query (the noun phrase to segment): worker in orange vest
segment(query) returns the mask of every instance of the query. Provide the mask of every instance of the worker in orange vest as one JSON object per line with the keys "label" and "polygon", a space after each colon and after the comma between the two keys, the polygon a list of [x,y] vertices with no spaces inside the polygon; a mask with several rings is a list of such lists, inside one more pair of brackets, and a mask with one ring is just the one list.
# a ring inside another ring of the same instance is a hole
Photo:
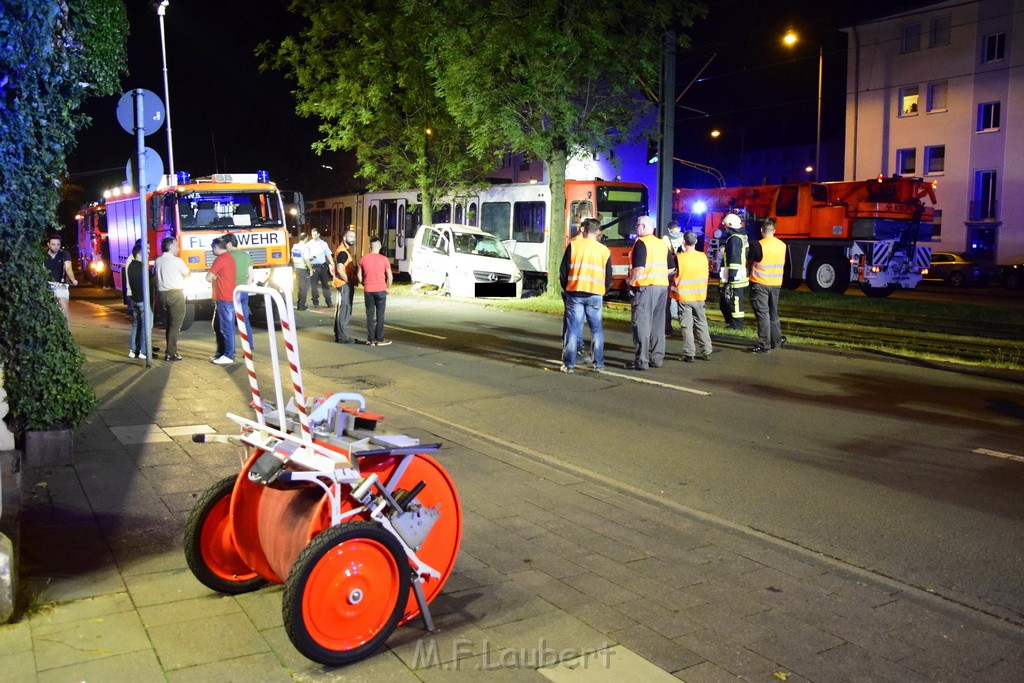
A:
{"label": "worker in orange vest", "polygon": [[600,222],[592,217],[581,222],[579,239],[574,239],[566,246],[560,266],[560,280],[564,293],[568,329],[564,339],[561,372],[572,373],[576,363],[579,345],[582,339],[584,317],[591,331],[593,365],[597,372],[604,371],[604,342],[602,321],[603,297],[612,283],[611,251],[599,241],[601,229]]}
{"label": "worker in orange vest", "polygon": [[750,276],[750,299],[757,323],[759,343],[750,349],[753,353],[766,354],[783,346],[787,340],[781,333],[781,326],[778,314],[778,302],[783,279],[786,254],[786,244],[775,237],[776,224],[774,219],[767,218],[761,227],[762,239],[750,245],[749,254],[752,264]]}
{"label": "worker in orange vest", "polygon": [[712,346],[706,316],[705,305],[709,276],[709,263],[705,253],[696,250],[697,236],[693,231],[685,231],[682,236],[682,253],[677,254],[677,270],[669,291],[670,297],[678,303],[678,317],[683,338],[683,361],[692,362],[696,359],[711,361]]}
{"label": "worker in orange vest", "polygon": [[638,237],[631,250],[631,269],[626,281],[631,298],[631,317],[635,354],[634,361],[627,365],[626,369],[642,371],[663,365],[665,346],[665,331],[664,318],[668,295],[668,272],[675,268],[675,256],[664,242],[654,235],[655,227],[654,219],[648,216],[640,216],[637,225]]}

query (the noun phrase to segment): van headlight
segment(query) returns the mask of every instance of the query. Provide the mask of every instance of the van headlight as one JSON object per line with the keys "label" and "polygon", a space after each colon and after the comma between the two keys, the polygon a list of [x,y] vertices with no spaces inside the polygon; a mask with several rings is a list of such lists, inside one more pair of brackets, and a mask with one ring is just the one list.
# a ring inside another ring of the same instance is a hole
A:
{"label": "van headlight", "polygon": [[517,283],[523,279],[522,272],[517,269],[513,274],[511,278],[511,283]]}

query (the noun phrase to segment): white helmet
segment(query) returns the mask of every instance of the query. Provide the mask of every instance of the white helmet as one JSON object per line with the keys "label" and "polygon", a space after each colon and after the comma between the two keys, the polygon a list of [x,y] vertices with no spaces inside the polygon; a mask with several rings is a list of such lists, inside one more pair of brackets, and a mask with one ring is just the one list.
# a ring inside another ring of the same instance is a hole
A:
{"label": "white helmet", "polygon": [[725,216],[723,220],[723,223],[727,229],[739,229],[741,226],[741,219],[735,214],[730,213]]}

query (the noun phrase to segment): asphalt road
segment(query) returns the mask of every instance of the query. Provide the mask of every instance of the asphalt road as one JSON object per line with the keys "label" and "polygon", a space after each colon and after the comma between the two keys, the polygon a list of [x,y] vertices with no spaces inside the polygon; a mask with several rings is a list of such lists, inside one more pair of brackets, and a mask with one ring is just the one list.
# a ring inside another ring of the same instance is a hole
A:
{"label": "asphalt road", "polygon": [[[608,375],[581,370],[571,376],[558,373],[560,321],[557,317],[512,312],[420,295],[402,295],[388,302],[388,336],[396,343],[387,347],[334,345],[332,312],[323,309],[299,314],[300,346],[306,382],[333,391],[361,391],[373,405],[400,404],[424,414],[442,442],[452,432],[471,432],[537,458],[556,461],[618,483],[645,497],[691,508],[741,527],[748,527],[1014,621],[1024,621],[1024,384],[961,374],[863,354],[787,347],[766,357],[745,353],[744,346],[717,339],[713,362],[688,364],[670,360],[664,368],[638,373],[616,369],[632,358],[631,335],[625,326],[607,329]],[[102,325],[128,326],[112,299],[75,304],[72,315],[94,315]],[[351,332],[364,339],[361,297],[358,293]],[[207,323],[199,320],[184,338],[213,340]],[[670,357],[679,358],[681,341],[670,340]]]}

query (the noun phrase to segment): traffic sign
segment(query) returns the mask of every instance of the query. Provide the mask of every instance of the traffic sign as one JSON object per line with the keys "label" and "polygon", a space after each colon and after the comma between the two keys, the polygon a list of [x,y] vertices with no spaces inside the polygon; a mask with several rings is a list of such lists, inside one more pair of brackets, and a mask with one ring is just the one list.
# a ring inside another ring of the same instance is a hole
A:
{"label": "traffic sign", "polygon": [[[142,103],[143,113],[142,124],[144,135],[149,135],[157,131],[163,124],[166,115],[164,105],[160,98],[154,92],[144,89],[138,89],[142,94]],[[119,100],[116,111],[117,119],[122,128],[130,134],[135,134],[135,96],[136,90],[131,90],[123,94]]]}

